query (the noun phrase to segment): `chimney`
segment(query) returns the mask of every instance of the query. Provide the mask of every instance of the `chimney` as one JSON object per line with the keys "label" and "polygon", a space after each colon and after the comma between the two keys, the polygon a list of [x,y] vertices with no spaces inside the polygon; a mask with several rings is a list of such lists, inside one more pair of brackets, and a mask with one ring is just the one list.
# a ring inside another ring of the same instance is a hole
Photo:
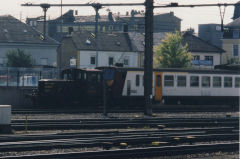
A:
{"label": "chimney", "polygon": [[234,20],[240,17],[240,2],[237,2],[234,6],[234,13],[232,19]]}
{"label": "chimney", "polygon": [[109,11],[108,16],[109,21],[113,21],[113,15],[111,11],[110,13]]}

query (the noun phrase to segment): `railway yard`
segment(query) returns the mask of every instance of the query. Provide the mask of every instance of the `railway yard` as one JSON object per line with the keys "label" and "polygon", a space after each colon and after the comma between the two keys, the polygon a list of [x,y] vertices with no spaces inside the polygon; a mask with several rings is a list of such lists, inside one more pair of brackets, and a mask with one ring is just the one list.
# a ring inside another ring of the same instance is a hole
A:
{"label": "railway yard", "polygon": [[239,111],[223,112],[218,111],[202,112],[181,112],[166,112],[156,111],[152,117],[146,116],[140,112],[123,112],[119,113],[115,112],[108,113],[107,118],[100,113],[80,113],[80,110],[72,112],[63,110],[53,111],[41,109],[35,110],[27,109],[29,110],[13,110],[11,125],[13,130],[11,134],[0,134],[0,158],[56,158],[127,158],[136,159],[141,158],[145,159],[149,158],[154,159],[165,159],[169,158],[173,159],[190,158],[198,159],[202,158],[213,159],[232,159],[239,158]]}

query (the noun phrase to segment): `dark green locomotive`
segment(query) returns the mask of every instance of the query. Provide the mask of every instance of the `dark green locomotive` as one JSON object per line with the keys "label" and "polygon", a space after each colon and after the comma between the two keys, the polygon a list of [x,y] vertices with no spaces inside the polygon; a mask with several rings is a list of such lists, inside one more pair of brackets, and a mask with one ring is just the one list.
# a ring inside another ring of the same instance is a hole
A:
{"label": "dark green locomotive", "polygon": [[67,69],[61,72],[61,79],[41,79],[38,83],[38,87],[30,96],[32,100],[34,105],[44,107],[57,107],[62,106],[60,107],[67,106],[65,107],[82,105],[86,106],[97,105],[101,104],[102,88],[102,71],[95,69]]}

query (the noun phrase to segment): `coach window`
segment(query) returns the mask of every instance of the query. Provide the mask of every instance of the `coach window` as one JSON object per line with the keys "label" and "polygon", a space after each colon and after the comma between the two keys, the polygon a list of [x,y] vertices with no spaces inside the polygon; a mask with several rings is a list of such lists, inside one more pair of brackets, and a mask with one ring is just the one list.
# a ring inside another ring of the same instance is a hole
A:
{"label": "coach window", "polygon": [[180,87],[186,87],[186,76],[177,76],[177,86]]}
{"label": "coach window", "polygon": [[224,87],[232,87],[232,77],[224,77]]}
{"label": "coach window", "polygon": [[222,85],[222,79],[223,78],[219,77],[215,76],[217,77],[213,77],[213,87],[221,87]]}
{"label": "coach window", "polygon": [[140,82],[140,76],[138,75],[136,75],[136,86],[139,86]]}
{"label": "coach window", "polygon": [[173,87],[174,85],[174,79],[173,75],[165,75],[164,78],[164,86]]}
{"label": "coach window", "polygon": [[202,87],[210,87],[210,77],[208,76],[202,76]]}
{"label": "coach window", "polygon": [[190,79],[190,86],[193,87],[199,87],[199,76],[191,76]]}
{"label": "coach window", "polygon": [[235,77],[235,87],[238,88],[240,87],[240,77]]}
{"label": "coach window", "polygon": [[144,74],[142,77],[142,84],[144,87]]}

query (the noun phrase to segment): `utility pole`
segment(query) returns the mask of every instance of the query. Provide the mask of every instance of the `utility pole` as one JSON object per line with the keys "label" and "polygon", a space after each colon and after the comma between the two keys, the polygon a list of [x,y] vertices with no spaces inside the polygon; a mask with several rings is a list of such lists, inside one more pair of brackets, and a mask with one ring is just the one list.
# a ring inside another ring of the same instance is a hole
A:
{"label": "utility pole", "polygon": [[46,38],[46,13],[48,9],[49,7],[50,9],[50,4],[44,3],[40,5],[43,10],[44,14],[44,33],[43,38],[44,36],[43,40],[47,39]]}
{"label": "utility pole", "polygon": [[153,8],[154,10],[153,4],[153,0],[146,0],[145,3],[146,12],[145,13],[145,42],[144,61],[144,89],[145,107],[146,107],[145,114],[149,116],[153,115],[152,114],[152,91],[153,73]]}
{"label": "utility pole", "polygon": [[98,27],[99,13],[99,9],[103,8],[101,7],[103,6],[99,3],[93,3],[92,6],[95,10],[96,13],[95,18],[95,40],[96,44],[95,45],[96,49],[95,47],[96,51],[96,67],[98,67],[98,50],[99,52],[98,44],[99,40],[98,42]]}

